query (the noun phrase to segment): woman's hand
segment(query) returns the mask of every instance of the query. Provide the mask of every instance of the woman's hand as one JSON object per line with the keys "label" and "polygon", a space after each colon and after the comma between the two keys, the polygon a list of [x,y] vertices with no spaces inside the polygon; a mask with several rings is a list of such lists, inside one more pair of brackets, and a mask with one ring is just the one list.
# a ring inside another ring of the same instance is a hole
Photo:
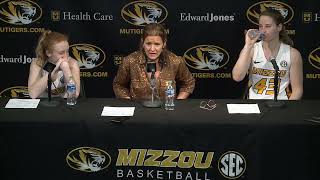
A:
{"label": "woman's hand", "polygon": [[[259,34],[257,29],[250,29],[246,31],[245,34],[245,42],[246,46],[253,46],[254,42],[255,44],[256,42],[259,38],[260,34]],[[255,37],[250,36],[250,34],[254,34],[254,31],[257,31],[257,33]]]}
{"label": "woman's hand", "polygon": [[52,75],[51,76],[53,81],[57,78],[58,72],[59,71],[61,70],[63,73],[65,77],[67,77],[71,76],[71,73],[68,61],[68,59],[63,57],[64,58],[61,58],[57,61],[56,66],[52,72]]}

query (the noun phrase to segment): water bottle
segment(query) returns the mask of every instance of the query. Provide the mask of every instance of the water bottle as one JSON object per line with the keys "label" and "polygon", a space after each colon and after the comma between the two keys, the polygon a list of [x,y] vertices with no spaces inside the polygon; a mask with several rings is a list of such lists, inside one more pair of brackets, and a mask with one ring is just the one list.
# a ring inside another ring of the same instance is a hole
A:
{"label": "water bottle", "polygon": [[167,81],[166,84],[166,90],[165,94],[166,92],[165,106],[165,110],[174,110],[175,104],[174,105],[175,95],[175,91],[172,85],[172,81]]}
{"label": "water bottle", "polygon": [[257,40],[260,41],[264,39],[264,33],[263,33],[256,29],[251,29],[253,30],[249,30],[248,34],[251,39],[253,39],[257,37],[258,36],[259,36]]}
{"label": "water bottle", "polygon": [[67,105],[75,105],[77,101],[76,96],[76,85],[74,81],[72,76],[71,76],[69,81],[67,85]]}

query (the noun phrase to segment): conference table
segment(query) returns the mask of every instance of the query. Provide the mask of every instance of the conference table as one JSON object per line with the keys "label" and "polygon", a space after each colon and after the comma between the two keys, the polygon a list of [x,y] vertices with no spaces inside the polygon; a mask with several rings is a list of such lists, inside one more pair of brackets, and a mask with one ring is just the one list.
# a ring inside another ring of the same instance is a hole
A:
{"label": "conference table", "polygon": [[[86,179],[121,180],[130,179],[157,180],[164,179],[193,180],[219,180],[231,179],[268,180],[272,179],[293,180],[312,180],[319,179],[320,161],[320,110],[320,101],[314,100],[286,101],[284,107],[278,108],[267,107],[264,100],[215,99],[216,107],[211,110],[200,108],[200,103],[209,99],[199,99],[177,100],[174,111],[167,111],[162,108],[146,108],[139,102],[115,99],[95,98],[87,98],[79,99],[77,105],[73,107],[67,106],[65,100],[59,100],[60,104],[55,107],[49,107],[41,103],[47,100],[42,100],[36,109],[10,109],[4,108],[9,99],[0,98],[0,144],[1,180],[14,179]],[[119,117],[101,116],[102,111],[105,106],[116,107],[135,107],[134,115],[130,117]],[[261,113],[247,114],[228,114],[227,104],[257,104]]]}

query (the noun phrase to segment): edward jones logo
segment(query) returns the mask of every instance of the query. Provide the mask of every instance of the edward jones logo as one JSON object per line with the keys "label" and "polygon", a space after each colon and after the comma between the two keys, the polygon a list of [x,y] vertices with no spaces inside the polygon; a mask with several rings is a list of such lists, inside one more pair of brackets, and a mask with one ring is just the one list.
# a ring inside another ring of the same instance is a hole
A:
{"label": "edward jones logo", "polygon": [[308,59],[310,64],[314,67],[318,69],[320,69],[320,47],[318,47],[318,48],[314,50],[309,54]]}
{"label": "edward jones logo", "polygon": [[67,164],[72,168],[76,170],[87,172],[96,172],[102,170],[106,168],[110,165],[111,161],[111,159],[110,155],[106,152],[100,149],[92,147],[79,147],[69,152],[66,158]]}
{"label": "edward jones logo", "polygon": [[29,0],[19,1],[8,1],[8,0],[0,3],[0,20],[10,24],[17,25],[24,25],[32,23],[38,20],[42,15],[42,11],[39,5],[34,2]]}
{"label": "edward jones logo", "polygon": [[0,97],[4,97],[17,98],[29,98],[29,96],[28,87],[24,86],[13,86],[15,87],[11,87],[6,89],[1,92],[0,93]]}
{"label": "edward jones logo", "polygon": [[131,24],[138,26],[143,26],[147,24],[154,23],[160,23],[164,21],[167,17],[168,13],[165,7],[161,5],[162,4],[152,1],[134,1],[124,6],[121,11],[121,15],[124,20]]}
{"label": "edward jones logo", "polygon": [[70,56],[77,60],[79,65],[80,69],[91,69],[99,66],[105,61],[106,57],[106,55],[104,51],[98,47],[90,44],[74,44],[70,46],[69,51],[71,52]]}
{"label": "edward jones logo", "polygon": [[253,23],[257,25],[259,25],[258,20],[261,12],[265,11],[268,8],[272,8],[279,11],[282,15],[284,18],[285,24],[292,20],[294,13],[293,8],[288,5],[282,2],[276,1],[263,1],[255,4],[250,7],[249,8],[247,11],[247,18]]}
{"label": "edward jones logo", "polygon": [[234,179],[238,178],[242,176],[246,169],[246,163],[245,158],[239,153],[234,151],[231,151],[224,153],[221,157],[218,164],[218,168],[221,174],[226,178],[230,179]]}
{"label": "edward jones logo", "polygon": [[184,58],[188,66],[198,70],[215,70],[220,68],[224,66],[228,63],[229,59],[229,55],[226,50],[220,47],[212,45],[198,45],[187,50],[184,54]]}

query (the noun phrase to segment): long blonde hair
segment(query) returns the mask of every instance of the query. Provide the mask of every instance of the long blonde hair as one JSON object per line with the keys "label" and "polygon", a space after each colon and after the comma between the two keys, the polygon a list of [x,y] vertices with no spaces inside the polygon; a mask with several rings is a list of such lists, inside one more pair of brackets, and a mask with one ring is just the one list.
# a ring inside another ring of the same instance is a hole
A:
{"label": "long blonde hair", "polygon": [[47,51],[52,51],[53,46],[57,43],[61,42],[62,41],[68,41],[68,36],[64,34],[57,32],[52,32],[51,30],[47,30],[43,32],[38,41],[38,42],[37,46],[35,50],[36,56],[37,57],[36,64],[40,66],[41,67],[45,64],[48,58],[46,52]]}

